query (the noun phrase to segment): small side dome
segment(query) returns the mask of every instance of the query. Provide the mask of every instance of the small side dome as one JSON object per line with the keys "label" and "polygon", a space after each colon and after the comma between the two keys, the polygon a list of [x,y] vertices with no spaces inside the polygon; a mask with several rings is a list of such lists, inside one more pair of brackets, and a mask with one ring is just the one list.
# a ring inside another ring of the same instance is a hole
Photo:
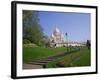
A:
{"label": "small side dome", "polygon": [[51,37],[54,38],[54,35],[52,33]]}

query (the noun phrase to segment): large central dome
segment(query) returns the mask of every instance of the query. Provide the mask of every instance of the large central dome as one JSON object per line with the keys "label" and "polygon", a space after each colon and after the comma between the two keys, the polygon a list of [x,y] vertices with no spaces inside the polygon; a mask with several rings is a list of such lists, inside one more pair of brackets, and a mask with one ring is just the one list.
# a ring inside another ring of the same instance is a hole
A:
{"label": "large central dome", "polygon": [[56,26],[55,31],[55,32],[60,33],[60,31]]}
{"label": "large central dome", "polygon": [[62,35],[61,34],[60,30],[56,27],[53,33],[53,35],[58,36]]}

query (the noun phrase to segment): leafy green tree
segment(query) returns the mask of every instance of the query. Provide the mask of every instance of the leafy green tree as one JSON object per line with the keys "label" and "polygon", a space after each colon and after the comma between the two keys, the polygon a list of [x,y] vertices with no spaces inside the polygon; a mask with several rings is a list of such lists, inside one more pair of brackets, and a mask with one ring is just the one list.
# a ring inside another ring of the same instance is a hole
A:
{"label": "leafy green tree", "polygon": [[50,42],[49,37],[45,35],[44,37],[43,35],[43,42],[45,47],[50,47]]}
{"label": "leafy green tree", "polygon": [[89,50],[91,46],[90,40],[87,40],[86,45],[88,48]]}
{"label": "leafy green tree", "polygon": [[33,11],[23,10],[23,39],[25,39],[26,41],[26,39],[30,41],[32,43],[34,43],[38,45],[43,45],[42,42],[43,37],[44,33],[43,35],[43,30],[40,24],[39,23],[38,12],[37,11]]}

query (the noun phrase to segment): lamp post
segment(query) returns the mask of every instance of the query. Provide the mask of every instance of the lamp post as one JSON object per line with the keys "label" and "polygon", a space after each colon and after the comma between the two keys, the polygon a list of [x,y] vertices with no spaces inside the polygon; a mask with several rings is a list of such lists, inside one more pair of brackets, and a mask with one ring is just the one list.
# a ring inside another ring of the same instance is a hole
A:
{"label": "lamp post", "polygon": [[68,51],[68,35],[66,31],[65,35],[66,35],[67,47],[67,53]]}

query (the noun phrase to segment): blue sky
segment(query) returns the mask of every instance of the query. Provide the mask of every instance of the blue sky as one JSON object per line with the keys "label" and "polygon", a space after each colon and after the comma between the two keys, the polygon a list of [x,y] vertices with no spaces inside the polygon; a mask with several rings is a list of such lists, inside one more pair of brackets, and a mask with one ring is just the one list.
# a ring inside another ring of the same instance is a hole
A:
{"label": "blue sky", "polygon": [[66,12],[52,12],[48,11],[50,12],[44,11],[39,11],[39,15],[40,23],[44,31],[44,32],[47,36],[51,36],[52,33],[55,28],[55,26],[56,28],[57,26],[64,35],[67,31],[68,35],[68,39],[71,41],[75,41],[80,42],[86,41],[88,38],[90,41],[90,26],[91,28],[90,21],[91,19],[89,18],[91,18],[89,13],[82,13]]}

